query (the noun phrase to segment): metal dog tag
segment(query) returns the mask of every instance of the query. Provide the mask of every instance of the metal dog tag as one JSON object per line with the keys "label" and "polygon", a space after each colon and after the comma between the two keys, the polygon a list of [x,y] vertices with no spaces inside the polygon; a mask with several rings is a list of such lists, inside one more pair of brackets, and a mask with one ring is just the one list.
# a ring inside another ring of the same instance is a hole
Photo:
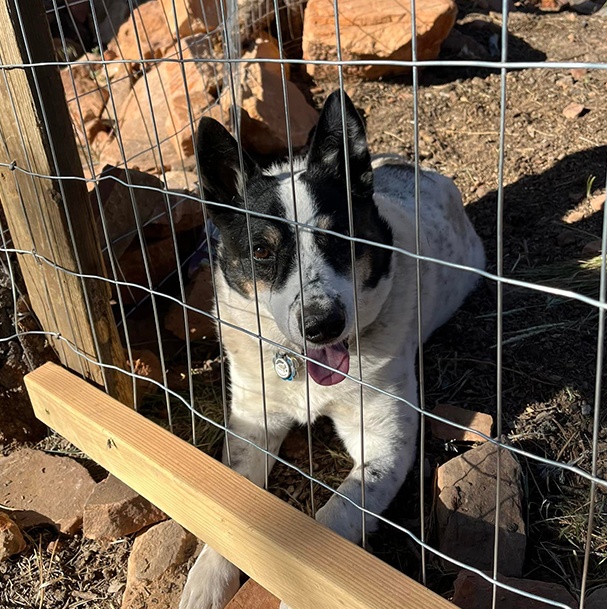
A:
{"label": "metal dog tag", "polygon": [[274,369],[279,378],[286,381],[292,381],[297,374],[297,364],[296,360],[287,354],[279,352],[275,354],[273,361]]}

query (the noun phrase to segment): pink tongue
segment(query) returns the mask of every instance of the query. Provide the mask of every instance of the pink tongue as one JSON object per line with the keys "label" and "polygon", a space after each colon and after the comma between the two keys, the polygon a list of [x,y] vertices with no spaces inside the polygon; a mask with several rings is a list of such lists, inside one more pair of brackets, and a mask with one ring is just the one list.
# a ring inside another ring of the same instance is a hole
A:
{"label": "pink tongue", "polygon": [[[344,342],[318,349],[307,348],[307,356],[313,361],[308,361],[308,373],[317,384],[325,386],[337,384],[346,378],[342,374],[347,374],[349,370],[349,352],[344,343]],[[318,364],[324,364],[340,372],[334,372]]]}

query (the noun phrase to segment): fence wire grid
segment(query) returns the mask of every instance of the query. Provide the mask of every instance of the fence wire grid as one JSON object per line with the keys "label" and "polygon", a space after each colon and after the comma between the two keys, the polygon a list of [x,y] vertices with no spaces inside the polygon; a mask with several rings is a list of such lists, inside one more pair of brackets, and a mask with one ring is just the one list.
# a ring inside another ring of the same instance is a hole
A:
{"label": "fence wire grid", "polygon": [[[261,334],[240,328],[222,319],[218,306],[218,342],[198,344],[191,332],[192,318],[214,320],[214,314],[189,303],[188,282],[204,267],[212,286],[216,285],[212,261],[218,234],[204,214],[193,152],[197,123],[202,115],[214,116],[230,127],[239,141],[243,124],[241,71],[251,64],[275,68],[281,83],[287,160],[292,168],[297,151],[291,134],[298,119],[289,103],[288,71],[313,65],[333,70],[333,88],[349,89],[349,68],[392,65],[409,68],[413,117],[412,161],[415,168],[416,252],[373,243],[417,262],[418,311],[420,307],[421,261],[474,272],[496,287],[495,396],[483,396],[495,400],[495,434],[490,436],[427,410],[424,349],[421,339],[418,361],[419,406],[351,375],[345,375],[359,386],[359,416],[363,427],[363,388],[400,400],[421,414],[418,447],[419,527],[407,526],[390,517],[366,509],[363,491],[360,505],[341,495],[360,510],[363,529],[368,515],[378,519],[387,530],[401,532],[419,552],[419,578],[429,586],[439,558],[454,567],[470,570],[493,585],[492,609],[498,608],[500,588],[549,606],[567,609],[569,604],[547,599],[498,580],[501,493],[500,456],[503,450],[562,475],[566,472],[589,486],[581,565],[576,589],[570,589],[582,609],[588,592],[595,523],[607,482],[599,466],[606,299],[605,257],[607,236],[603,219],[598,299],[578,291],[509,276],[503,267],[506,145],[507,75],[511,70],[606,70],[607,62],[509,61],[509,1],[502,4],[499,55],[492,60],[418,60],[416,20],[411,21],[411,60],[346,60],[341,55],[339,18],[335,18],[337,56],[334,60],[304,59],[295,52],[302,32],[294,17],[302,19],[305,3],[269,2],[247,3],[230,0],[213,4],[197,0],[199,24],[179,22],[181,0],[160,1],[167,27],[174,35],[172,50],[155,55],[156,34],[133,16],[143,3],[127,0],[117,17],[112,0],[46,0],[46,13],[55,34],[56,61],[13,63],[1,61],[2,76],[9,92],[8,71],[28,69],[36,82],[36,68],[49,65],[61,70],[84,175],[42,175],[8,158],[1,166],[17,174],[64,184],[74,179],[86,183],[98,225],[107,278],[63,267],[33,248],[15,247],[2,215],[0,261],[12,289],[14,331],[1,337],[2,343],[36,333],[53,339],[59,350],[69,350],[102,370],[118,370],[131,377],[134,405],[143,405],[144,413],[166,411],[166,426],[201,448],[217,450],[218,440],[225,438],[229,456],[230,437],[254,444],[228,428],[229,374],[221,345],[222,328],[235,328],[258,342],[261,362],[266,344],[308,361],[308,355],[293,351]],[[497,199],[495,230],[495,271],[478,270],[421,255],[419,238],[420,180],[420,109],[423,88],[420,82],[420,69],[426,70],[447,68],[492,69],[500,74]],[[505,434],[503,362],[504,336],[504,289],[517,288],[589,306],[597,315],[596,357],[590,468],[551,458],[514,444]],[[499,447],[492,572],[486,572],[447,555],[434,545],[429,497],[426,420],[447,423]],[[52,329],[27,329],[19,322],[33,313],[26,310],[16,261],[30,256],[52,273],[108,283],[113,290],[113,306],[129,364],[125,371],[81,350],[75,339]],[[289,476],[309,486],[309,502],[305,507],[313,517],[318,504],[314,494],[340,494],[332,482],[319,477],[309,402],[304,461],[297,464],[268,449],[268,442],[256,448],[282,466]],[[160,366],[160,378],[151,378],[137,369],[137,319],[143,309],[154,327],[153,340]],[[243,41],[251,41],[262,28],[275,36],[278,44],[278,57],[248,57],[242,55]],[[130,209],[131,225],[118,233],[104,205],[108,189],[120,187],[125,194],[119,205]],[[106,145],[115,147],[115,168],[104,168],[100,150],[89,141],[91,129],[100,129]],[[137,134],[123,132],[127,123],[120,114],[125,82],[132,99],[128,114],[141,117]],[[135,60],[116,44],[119,28],[130,22],[137,54]],[[169,306],[176,307],[182,339],[167,338],[162,317]],[[279,218],[294,228],[318,231],[349,242],[353,258],[355,245],[370,241]],[[134,281],[122,258],[126,251],[139,250],[139,281]],[[187,214],[198,216],[195,234],[182,237],[178,223]],[[77,70],[85,70],[98,85],[78,95]],[[204,80],[205,106],[192,93],[188,80],[199,76]],[[86,108],[98,98],[105,114],[92,123]],[[163,248],[172,243],[172,251],[153,251],[152,231],[162,232]],[[93,40],[84,40],[81,24],[83,8],[89,17]],[[171,362],[177,356],[183,363],[183,373],[175,384]],[[156,397],[143,396],[141,381],[158,387]],[[159,256],[172,259],[166,272],[159,273],[155,266]],[[46,130],[54,112],[40,98]],[[169,100],[181,95],[180,116],[173,115]],[[134,175],[138,169],[157,178],[146,183]],[[21,142],[26,156],[28,132],[19,124]],[[273,486],[266,458],[265,488]],[[29,10],[27,2],[16,2],[17,12]],[[141,141],[136,151],[127,142],[136,136]],[[265,215],[246,208],[247,219]],[[202,53],[197,57],[191,46],[192,36]],[[8,155],[5,134],[0,133],[0,144]],[[410,0],[410,13],[416,15],[416,0]],[[144,202],[154,196],[154,206],[147,210]],[[349,214],[352,222],[351,192],[348,184]],[[339,0],[332,0],[335,15],[339,14]],[[208,303],[218,304],[214,289]],[[418,314],[418,337],[422,336],[421,318]],[[160,66],[172,66],[162,77]],[[214,402],[214,413],[203,406]],[[20,33],[28,45],[28,31]],[[62,142],[50,142],[59,151]]]}

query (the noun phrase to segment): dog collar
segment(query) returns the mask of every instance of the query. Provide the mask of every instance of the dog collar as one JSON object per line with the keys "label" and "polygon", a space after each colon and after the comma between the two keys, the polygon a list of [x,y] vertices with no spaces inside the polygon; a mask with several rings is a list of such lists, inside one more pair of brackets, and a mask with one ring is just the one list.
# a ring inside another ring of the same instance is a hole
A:
{"label": "dog collar", "polygon": [[298,359],[284,352],[276,352],[273,359],[273,363],[274,369],[278,377],[286,381],[292,381],[297,375],[299,364]]}

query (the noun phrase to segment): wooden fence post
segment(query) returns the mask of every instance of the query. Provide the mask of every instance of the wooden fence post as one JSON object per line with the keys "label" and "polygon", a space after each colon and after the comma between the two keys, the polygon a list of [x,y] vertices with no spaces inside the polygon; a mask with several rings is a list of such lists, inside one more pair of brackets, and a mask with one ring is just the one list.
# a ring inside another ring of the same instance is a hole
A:
{"label": "wooden fence post", "polygon": [[51,65],[30,65],[56,61],[43,0],[0,0],[0,180],[0,198],[15,249],[36,253],[17,254],[32,307],[45,331],[58,333],[87,357],[78,354],[63,341],[52,338],[63,364],[99,384],[104,384],[108,393],[125,404],[132,405],[132,384],[127,374],[109,368],[104,371],[94,361],[124,368],[125,358],[111,308],[109,283],[98,279],[83,279],[71,273],[106,277],[96,228],[58,68]]}

